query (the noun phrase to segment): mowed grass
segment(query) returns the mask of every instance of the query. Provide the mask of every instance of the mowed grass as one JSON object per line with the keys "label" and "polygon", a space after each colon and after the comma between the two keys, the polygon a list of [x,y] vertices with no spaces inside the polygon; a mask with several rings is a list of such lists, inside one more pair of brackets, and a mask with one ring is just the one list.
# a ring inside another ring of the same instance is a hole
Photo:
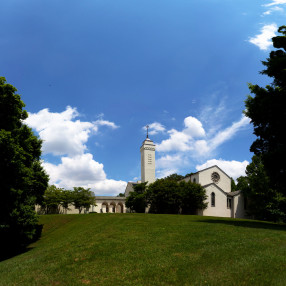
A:
{"label": "mowed grass", "polygon": [[132,214],[90,214],[88,215],[48,215],[40,217],[40,222],[44,224],[43,233],[41,239],[30,246],[30,250],[17,256],[0,262],[0,285],[180,285],[286,285],[286,226],[255,221],[195,216],[170,215]]}

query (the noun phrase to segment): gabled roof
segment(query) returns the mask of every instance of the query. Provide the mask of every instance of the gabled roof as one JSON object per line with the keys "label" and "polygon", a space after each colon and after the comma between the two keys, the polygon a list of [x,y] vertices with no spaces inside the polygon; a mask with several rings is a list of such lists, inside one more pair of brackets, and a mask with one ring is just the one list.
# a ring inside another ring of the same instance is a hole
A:
{"label": "gabled roof", "polygon": [[[203,169],[191,175],[194,175],[202,172],[209,169],[216,167],[224,174],[230,179],[232,178],[227,174],[219,167],[217,165],[213,165],[213,166]],[[188,177],[190,177],[189,175]]]}
{"label": "gabled roof", "polygon": [[230,192],[226,192],[222,190],[224,189],[221,189],[218,185],[214,183],[209,183],[211,184],[204,185],[201,187],[205,188],[211,185],[216,186],[216,188],[220,190],[221,192],[227,196],[229,196],[233,197],[238,195],[242,193],[242,191],[238,190],[239,191]]}
{"label": "gabled roof", "polygon": [[218,186],[218,185],[214,183],[210,183],[206,185],[201,186],[204,188],[205,188],[211,185],[215,186],[216,188],[220,190],[223,194],[228,195],[228,193],[224,191],[223,190],[223,189]]}

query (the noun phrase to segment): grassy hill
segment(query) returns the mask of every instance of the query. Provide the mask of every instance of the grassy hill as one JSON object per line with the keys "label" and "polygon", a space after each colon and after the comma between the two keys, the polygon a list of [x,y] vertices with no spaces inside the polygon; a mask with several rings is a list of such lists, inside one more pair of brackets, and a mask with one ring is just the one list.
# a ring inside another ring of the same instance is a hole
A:
{"label": "grassy hill", "polygon": [[0,285],[124,285],[286,285],[286,227],[269,223],[208,217],[172,215],[130,214],[90,214],[88,215],[52,215],[42,216],[40,220],[44,227],[41,239],[32,245],[28,251],[19,255],[0,262]]}

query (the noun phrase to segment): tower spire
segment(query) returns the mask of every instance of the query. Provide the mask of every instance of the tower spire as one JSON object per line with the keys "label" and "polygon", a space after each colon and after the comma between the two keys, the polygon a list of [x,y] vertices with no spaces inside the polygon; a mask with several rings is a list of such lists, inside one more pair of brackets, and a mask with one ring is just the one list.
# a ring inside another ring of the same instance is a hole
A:
{"label": "tower spire", "polygon": [[147,133],[147,137],[145,138],[149,138],[148,135],[148,131],[149,125],[146,125]]}

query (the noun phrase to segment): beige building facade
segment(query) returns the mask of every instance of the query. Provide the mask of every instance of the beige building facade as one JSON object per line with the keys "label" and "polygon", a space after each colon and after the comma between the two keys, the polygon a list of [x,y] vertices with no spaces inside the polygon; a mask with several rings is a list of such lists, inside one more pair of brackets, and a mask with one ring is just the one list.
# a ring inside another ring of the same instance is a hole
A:
{"label": "beige building facade", "polygon": [[[243,195],[240,191],[231,192],[231,178],[221,169],[216,165],[197,172],[183,179],[186,182],[190,181],[200,184],[206,191],[207,198],[206,201],[208,205],[205,210],[198,210],[198,214],[204,216],[230,217],[233,218],[246,218],[245,203]],[[125,202],[130,193],[134,191],[134,186],[142,182],[146,182],[149,184],[155,182],[155,144],[148,137],[148,130],[147,135],[140,148],[141,158],[141,181],[135,182],[128,182],[125,190],[124,197],[110,196],[96,196],[96,205],[92,205],[88,208],[83,210],[82,213],[96,212],[97,213],[125,213],[129,211],[125,206]],[[61,213],[67,213],[71,214],[80,212],[71,205],[67,211],[60,208],[57,212]],[[40,207],[36,207],[37,212],[42,213]],[[149,211],[147,207],[145,211]]]}
{"label": "beige building facade", "polygon": [[217,165],[210,167],[193,174],[183,180],[187,182],[189,181],[197,183],[203,186],[206,191],[208,207],[204,210],[198,210],[198,215],[209,216],[227,217],[238,218],[245,218],[246,208],[244,199],[243,194],[239,191],[231,192],[231,178],[221,169]]}

